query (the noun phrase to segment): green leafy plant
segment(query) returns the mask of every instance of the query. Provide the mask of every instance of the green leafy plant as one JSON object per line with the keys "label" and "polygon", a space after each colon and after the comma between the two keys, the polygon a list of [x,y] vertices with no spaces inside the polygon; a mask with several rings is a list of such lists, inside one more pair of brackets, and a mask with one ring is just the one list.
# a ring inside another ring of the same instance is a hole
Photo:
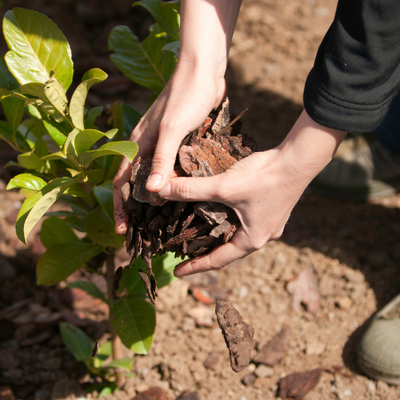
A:
{"label": "green leafy plant", "polygon": [[[40,238],[46,250],[36,264],[37,285],[56,285],[82,267],[91,273],[105,275],[109,291],[105,295],[96,285],[86,281],[69,282],[70,287],[82,290],[107,304],[109,308],[111,340],[101,345],[96,355],[92,357],[94,345],[83,331],[69,323],[62,323],[59,328],[65,344],[78,361],[84,362],[90,372],[103,378],[107,381],[103,394],[113,390],[121,383],[121,369],[128,373],[133,359],[121,358],[119,340],[133,353],[146,354],[152,343],[156,321],[154,307],[146,300],[144,287],[137,270],[143,267],[143,260],[138,260],[123,271],[118,290],[114,289],[115,254],[123,245],[125,237],[114,234],[113,199],[112,181],[123,156],[133,161],[138,149],[137,144],[126,140],[142,115],[128,104],[117,102],[110,106],[112,129],[102,132],[96,125],[96,118],[103,112],[102,107],[89,108],[85,106],[89,89],[107,78],[107,73],[96,67],[86,72],[73,93],[67,93],[74,76],[71,49],[65,36],[47,16],[31,10],[15,8],[4,15],[3,31],[9,50],[0,60],[0,99],[7,121],[0,121],[0,138],[18,152],[17,160],[9,163],[24,170],[8,182],[7,189],[18,189],[25,198],[17,217],[16,230],[18,238],[25,243],[36,224],[44,217],[40,229]],[[156,20],[148,36],[142,43],[127,27],[118,26],[111,31],[108,44],[113,62],[129,78],[153,91],[149,105],[161,91],[174,70],[179,49],[179,3],[154,0],[143,0],[133,6],[144,6]],[[155,259],[153,265],[159,289],[174,280],[173,270],[177,262],[172,254],[166,254]],[[68,206],[62,211],[52,211],[51,206],[61,201]],[[114,360],[108,362],[111,352]]]}

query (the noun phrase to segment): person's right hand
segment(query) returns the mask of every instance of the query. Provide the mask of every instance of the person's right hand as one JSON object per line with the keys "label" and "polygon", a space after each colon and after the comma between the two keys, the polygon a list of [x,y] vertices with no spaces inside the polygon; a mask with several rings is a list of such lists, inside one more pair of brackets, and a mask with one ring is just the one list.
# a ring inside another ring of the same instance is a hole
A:
{"label": "person's right hand", "polygon": [[[200,126],[209,114],[212,109],[217,107],[223,100],[225,93],[225,82],[223,75],[215,76],[215,74],[202,72],[196,73],[195,66],[189,63],[179,62],[173,76],[157,99],[141,119],[131,135],[130,140],[136,142],[140,148],[136,157],[141,157],[154,154],[151,171],[146,187],[149,191],[158,192],[168,183],[172,174],[176,156],[181,142],[186,135]],[[121,191],[122,186],[128,179],[131,163],[125,158],[122,162],[113,182],[114,188],[114,204],[115,230],[117,234],[124,234],[128,226],[128,217],[124,209]]]}

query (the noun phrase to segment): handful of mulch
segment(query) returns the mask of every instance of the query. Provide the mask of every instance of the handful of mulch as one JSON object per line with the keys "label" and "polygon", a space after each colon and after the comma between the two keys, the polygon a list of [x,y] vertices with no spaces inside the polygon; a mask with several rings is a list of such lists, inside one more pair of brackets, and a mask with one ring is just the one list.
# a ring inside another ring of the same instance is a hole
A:
{"label": "handful of mulch", "polygon": [[[163,200],[157,193],[148,192],[145,187],[151,169],[152,157],[145,157],[136,160],[131,169],[129,179],[122,188],[122,194],[126,210],[129,216],[129,224],[126,234],[126,250],[132,257],[131,264],[140,254],[144,260],[147,271],[138,271],[144,283],[150,299],[154,304],[157,294],[157,286],[151,263],[151,256],[172,252],[177,256],[193,258],[207,253],[216,247],[229,241],[240,225],[238,218],[233,210],[222,204],[210,202],[175,202]],[[237,117],[232,116],[229,111],[229,101],[227,97],[217,115],[212,112],[200,127],[186,136],[180,146],[174,169],[175,177],[207,177],[222,173],[238,161],[256,151],[256,141],[240,133],[241,125],[240,118],[246,110]]]}

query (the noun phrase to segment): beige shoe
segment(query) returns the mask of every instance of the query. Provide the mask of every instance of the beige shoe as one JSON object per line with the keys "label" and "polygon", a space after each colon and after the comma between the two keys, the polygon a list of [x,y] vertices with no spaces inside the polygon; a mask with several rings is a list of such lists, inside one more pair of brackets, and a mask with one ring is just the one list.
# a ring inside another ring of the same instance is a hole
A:
{"label": "beige shoe", "polygon": [[371,378],[384,381],[390,384],[396,385],[400,385],[400,295],[398,295],[374,316],[369,326],[358,344],[357,349],[358,363],[362,371]]}

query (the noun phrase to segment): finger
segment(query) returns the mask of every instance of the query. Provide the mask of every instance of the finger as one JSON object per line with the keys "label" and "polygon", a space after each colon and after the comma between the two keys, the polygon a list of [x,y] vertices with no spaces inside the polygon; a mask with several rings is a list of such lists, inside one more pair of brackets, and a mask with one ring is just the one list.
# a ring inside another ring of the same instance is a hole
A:
{"label": "finger", "polygon": [[115,231],[116,233],[121,235],[125,234],[128,227],[129,219],[124,207],[122,195],[121,191],[121,187],[127,182],[129,178],[130,164],[128,159],[124,158],[114,178],[113,183],[113,199],[114,209]]}
{"label": "finger", "polygon": [[152,192],[156,192],[165,186],[172,176],[174,165],[177,153],[181,140],[185,135],[180,136],[175,134],[171,135],[167,135],[160,135],[153,155],[151,171],[146,184],[146,189]]}
{"label": "finger", "polygon": [[161,197],[171,201],[218,201],[222,198],[219,194],[221,191],[221,185],[223,181],[222,174],[211,177],[189,178],[190,177],[176,178],[171,179],[165,186],[165,187],[158,192]]}
{"label": "finger", "polygon": [[240,228],[229,242],[216,248],[208,254],[186,261],[180,264],[175,268],[174,273],[175,277],[181,277],[207,271],[220,269],[226,266],[230,263],[236,260],[244,257],[255,250],[250,246],[246,246],[249,240],[248,236],[242,228]]}

